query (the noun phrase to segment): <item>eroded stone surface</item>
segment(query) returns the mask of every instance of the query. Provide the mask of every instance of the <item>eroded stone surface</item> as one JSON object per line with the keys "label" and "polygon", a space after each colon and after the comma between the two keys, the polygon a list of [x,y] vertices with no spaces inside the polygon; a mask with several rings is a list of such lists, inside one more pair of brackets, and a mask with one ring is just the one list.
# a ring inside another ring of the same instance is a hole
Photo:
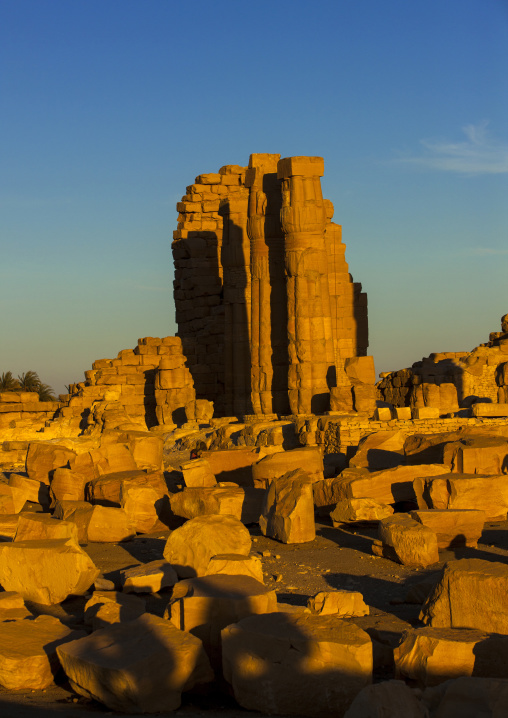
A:
{"label": "eroded stone surface", "polygon": [[82,695],[98,700],[112,710],[129,713],[154,713],[177,710],[181,703],[181,693],[200,683],[205,683],[214,679],[207,656],[199,639],[174,627],[169,621],[149,614],[145,614],[139,618],[126,624],[117,624],[95,632],[89,636],[66,644],[57,649],[58,656],[73,688]]}
{"label": "eroded stone surface", "polygon": [[508,634],[508,568],[505,564],[477,559],[464,559],[448,562],[444,567],[442,577],[428,597],[419,616],[424,623],[433,627],[472,628],[494,633]]}
{"label": "eroded stone surface", "polygon": [[172,599],[166,610],[172,623],[178,628],[190,632],[201,639],[214,668],[220,671],[221,665],[221,640],[220,633],[222,629],[250,615],[277,612],[277,597],[275,592],[250,576],[238,575],[215,574],[199,578],[181,581],[174,587]]}
{"label": "eroded stone surface", "polygon": [[0,621],[0,685],[9,690],[42,690],[50,685],[59,666],[57,655],[57,647],[66,642],[74,640],[85,635],[84,631],[71,630],[57,619],[51,616],[41,615],[34,619],[7,621]]}
{"label": "eroded stone surface", "polygon": [[285,543],[302,543],[314,540],[315,536],[315,528],[312,480],[304,471],[297,470],[288,473],[281,477],[273,479],[266,493],[262,514],[259,520],[259,524],[263,534],[279,540]]}
{"label": "eroded stone surface", "polygon": [[369,635],[354,625],[332,616],[315,616],[308,614],[274,613],[247,618],[222,630],[224,677],[231,684],[236,700],[245,708],[271,714],[294,715],[328,718],[343,716],[357,693],[372,681],[372,645]]}
{"label": "eroded stone surface", "polygon": [[188,578],[205,575],[210,559],[215,555],[227,553],[241,553],[246,555],[250,553],[252,541],[249,532],[239,520],[229,516],[215,515],[209,515],[193,518],[172,532],[169,537],[164,549],[164,557],[175,569],[180,578]]}
{"label": "eroded stone surface", "polygon": [[90,558],[72,539],[52,539],[41,541],[22,541],[9,544],[0,544],[0,583],[5,590],[18,592],[24,599],[47,605],[59,603],[72,594],[81,595],[92,585],[99,572]]}

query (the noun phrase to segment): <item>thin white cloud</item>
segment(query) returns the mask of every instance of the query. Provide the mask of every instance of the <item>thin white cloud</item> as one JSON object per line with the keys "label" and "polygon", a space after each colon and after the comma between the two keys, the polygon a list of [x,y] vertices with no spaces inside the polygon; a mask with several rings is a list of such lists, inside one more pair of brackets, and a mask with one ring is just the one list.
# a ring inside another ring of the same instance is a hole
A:
{"label": "thin white cloud", "polygon": [[488,121],[484,121],[476,125],[468,125],[462,128],[467,140],[460,142],[452,142],[444,140],[434,140],[428,139],[419,141],[424,149],[424,154],[420,156],[403,157],[398,160],[405,163],[442,171],[453,172],[466,175],[495,174],[508,173],[508,143],[492,138],[487,132]]}

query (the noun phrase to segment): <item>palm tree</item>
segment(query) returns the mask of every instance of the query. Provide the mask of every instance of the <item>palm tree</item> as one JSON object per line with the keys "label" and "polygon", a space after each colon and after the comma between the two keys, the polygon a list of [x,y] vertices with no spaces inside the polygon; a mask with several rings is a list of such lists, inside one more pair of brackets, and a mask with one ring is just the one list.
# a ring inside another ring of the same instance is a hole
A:
{"label": "palm tree", "polygon": [[37,373],[33,371],[28,371],[18,376],[19,386],[23,391],[28,392],[38,392],[41,382],[39,378]]}
{"label": "palm tree", "polygon": [[18,382],[13,376],[11,371],[7,371],[0,375],[0,391],[5,392],[14,391],[19,390],[20,387]]}
{"label": "palm tree", "polygon": [[39,401],[56,401],[52,388],[49,385],[42,383],[37,373],[30,370],[18,377],[19,383],[19,387],[24,391],[37,393]]}
{"label": "palm tree", "polygon": [[39,397],[39,401],[55,401],[57,400],[53,393],[52,388],[48,385],[41,382],[39,385],[38,391]]}

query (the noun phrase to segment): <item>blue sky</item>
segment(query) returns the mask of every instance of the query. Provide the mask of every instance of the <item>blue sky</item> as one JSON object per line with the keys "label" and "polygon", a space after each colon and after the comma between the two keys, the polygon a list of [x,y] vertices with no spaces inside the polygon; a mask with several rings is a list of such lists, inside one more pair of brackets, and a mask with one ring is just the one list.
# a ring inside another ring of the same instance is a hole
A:
{"label": "blue sky", "polygon": [[0,371],[22,372],[32,368],[59,393],[70,382],[80,381],[94,359],[113,356],[142,337],[175,334],[170,243],[177,216],[175,205],[197,174],[217,171],[222,164],[247,164],[251,151],[325,157],[324,193],[335,205],[335,221],[341,224],[351,273],[369,295],[370,347],[378,371],[402,368],[434,351],[465,351],[486,340],[508,308],[508,2],[504,0],[272,0],[181,3],[167,0],[1,0],[0,13]]}

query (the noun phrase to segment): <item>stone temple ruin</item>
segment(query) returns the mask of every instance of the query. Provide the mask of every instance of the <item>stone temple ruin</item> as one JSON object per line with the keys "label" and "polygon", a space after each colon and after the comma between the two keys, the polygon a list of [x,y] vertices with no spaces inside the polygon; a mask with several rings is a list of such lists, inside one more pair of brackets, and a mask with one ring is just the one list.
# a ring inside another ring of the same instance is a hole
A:
{"label": "stone temple ruin", "polygon": [[352,411],[355,398],[357,406],[365,407],[365,396],[355,393],[344,365],[352,362],[368,373],[372,362],[368,358],[367,297],[348,272],[340,226],[332,222],[333,204],[322,197],[320,179],[325,170],[321,157],[294,157],[280,160],[280,155],[253,154],[248,167],[224,166],[216,174],[200,174],[177,206],[180,214],[174,241],[176,317],[183,348],[193,375],[198,398],[213,400],[218,415],[275,415],[323,413],[333,407]]}
{"label": "stone temple ruin", "polygon": [[368,345],[366,296],[348,272],[340,226],[332,222],[333,205],[321,195],[322,158],[253,154],[247,167],[232,165],[198,176],[181,200],[173,245],[178,336],[145,337],[113,359],[99,359],[59,402],[42,402],[31,392],[0,392],[0,701],[14,703],[17,695],[29,692],[32,705],[47,690],[55,704],[96,699],[115,713],[165,713],[176,710],[188,694],[205,710],[225,702],[266,715],[297,715],[315,718],[454,718],[463,715],[504,717],[508,707],[508,314],[486,342],[468,352],[433,354],[407,368],[382,374],[377,384]]}

